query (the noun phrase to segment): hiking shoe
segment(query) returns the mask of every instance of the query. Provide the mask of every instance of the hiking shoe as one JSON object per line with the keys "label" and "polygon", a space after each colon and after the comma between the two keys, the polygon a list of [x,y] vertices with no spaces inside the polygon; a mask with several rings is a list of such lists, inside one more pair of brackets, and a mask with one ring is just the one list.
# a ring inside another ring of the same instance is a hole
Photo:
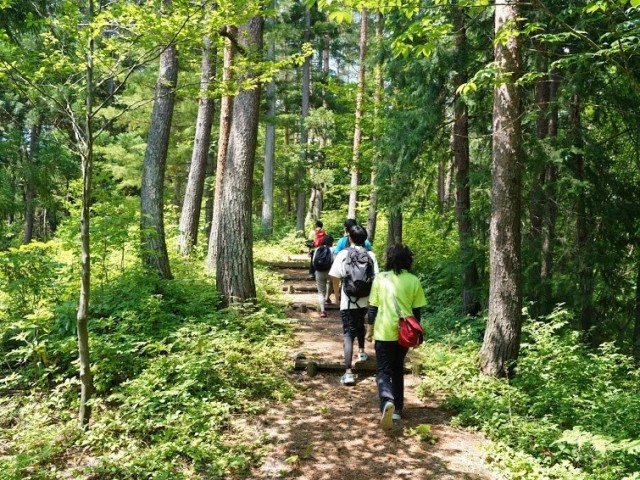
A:
{"label": "hiking shoe", "polygon": [[362,362],[363,362],[369,359],[368,355],[364,352],[359,352],[357,356],[357,361]]}
{"label": "hiking shoe", "polygon": [[355,378],[353,373],[345,373],[341,378],[340,382],[344,385],[354,385],[355,383]]}
{"label": "hiking shoe", "polygon": [[327,316],[326,312],[322,311],[323,312],[320,312],[319,316],[322,318],[326,318]]}
{"label": "hiking shoe", "polygon": [[401,420],[401,414],[398,410],[398,412],[393,413],[392,418],[392,420],[397,421],[397,420]]}
{"label": "hiking shoe", "polygon": [[382,430],[388,430],[392,428],[392,422],[395,409],[393,402],[387,401],[383,408],[382,415],[380,421],[380,426]]}

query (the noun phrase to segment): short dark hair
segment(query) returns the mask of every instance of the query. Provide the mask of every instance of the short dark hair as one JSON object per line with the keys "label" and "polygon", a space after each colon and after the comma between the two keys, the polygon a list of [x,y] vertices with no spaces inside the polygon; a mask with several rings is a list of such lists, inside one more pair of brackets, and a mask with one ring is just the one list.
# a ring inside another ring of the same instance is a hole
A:
{"label": "short dark hair", "polygon": [[347,219],[344,223],[344,227],[346,232],[349,233],[349,232],[352,227],[357,225],[357,221],[354,219]]}
{"label": "short dark hair", "polygon": [[366,230],[362,227],[358,225],[355,225],[350,228],[349,232],[349,236],[355,245],[362,246],[366,240],[368,235]]}
{"label": "short dark hair", "polygon": [[319,228],[322,228],[323,226],[323,222],[319,220],[315,222],[315,226]]}
{"label": "short dark hair", "polygon": [[413,253],[406,244],[397,243],[390,247],[387,252],[385,270],[393,270],[397,275],[404,269],[409,271],[413,262]]}
{"label": "short dark hair", "polygon": [[331,246],[333,245],[334,239],[331,235],[326,235],[323,237],[322,244],[322,245]]}

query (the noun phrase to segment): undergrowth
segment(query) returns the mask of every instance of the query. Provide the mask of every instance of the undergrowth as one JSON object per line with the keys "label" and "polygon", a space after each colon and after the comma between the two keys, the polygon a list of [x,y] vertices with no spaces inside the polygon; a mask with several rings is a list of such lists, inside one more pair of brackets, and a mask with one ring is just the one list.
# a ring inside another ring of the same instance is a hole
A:
{"label": "undergrowth", "polygon": [[[0,479],[111,478],[228,478],[233,475],[244,475],[259,459],[266,440],[244,431],[236,419],[263,411],[270,403],[292,397],[293,387],[287,382],[283,367],[286,363],[284,347],[289,339],[289,328],[281,310],[265,298],[278,291],[279,281],[266,270],[257,270],[260,287],[258,304],[222,309],[211,280],[175,260],[176,281],[162,281],[131,265],[110,275],[93,293],[90,316],[91,359],[96,389],[91,426],[85,433],[77,428],[78,391],[75,316],[76,283],[71,282],[73,267],[58,260],[62,255],[55,244],[36,244],[2,253],[3,259],[12,261],[0,276],[4,292],[0,298],[0,354],[5,359],[0,369]],[[37,270],[24,267],[34,261],[44,267]]]}
{"label": "undergrowth", "polygon": [[640,371],[634,366],[630,357],[621,354],[610,344],[604,344],[597,350],[590,349],[580,343],[577,333],[569,328],[568,312],[558,310],[547,318],[525,321],[522,345],[515,378],[508,380],[498,380],[479,375],[477,363],[479,322],[459,323],[453,334],[443,336],[442,329],[432,323],[428,325],[432,332],[439,330],[441,335],[421,348],[422,380],[420,391],[424,396],[437,392],[445,395],[444,406],[455,411],[454,423],[479,429],[495,442],[488,456],[490,463],[509,479],[541,479],[628,480],[640,478]]}

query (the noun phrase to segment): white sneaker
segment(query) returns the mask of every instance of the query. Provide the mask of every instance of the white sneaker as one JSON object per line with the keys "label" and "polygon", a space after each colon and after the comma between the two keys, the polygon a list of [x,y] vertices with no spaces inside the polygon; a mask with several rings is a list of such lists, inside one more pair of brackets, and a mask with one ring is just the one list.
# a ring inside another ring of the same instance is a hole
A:
{"label": "white sneaker", "polygon": [[344,385],[354,385],[355,383],[355,378],[353,373],[345,373],[341,378],[340,382]]}
{"label": "white sneaker", "polygon": [[392,428],[392,419],[395,409],[394,403],[389,401],[385,403],[383,408],[382,415],[380,421],[380,426],[382,430],[388,430]]}
{"label": "white sneaker", "polygon": [[401,414],[399,413],[393,413],[392,418],[392,420],[396,421],[401,420]]}
{"label": "white sneaker", "polygon": [[369,359],[368,355],[365,352],[359,352],[357,356],[357,361],[363,362]]}

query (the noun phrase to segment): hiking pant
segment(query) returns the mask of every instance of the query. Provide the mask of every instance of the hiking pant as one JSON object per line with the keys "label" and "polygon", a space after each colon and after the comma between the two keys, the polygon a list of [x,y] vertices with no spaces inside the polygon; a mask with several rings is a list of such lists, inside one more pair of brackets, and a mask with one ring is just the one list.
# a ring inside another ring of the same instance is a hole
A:
{"label": "hiking pant", "polygon": [[315,271],[316,287],[317,285],[318,296],[320,311],[323,312],[325,311],[325,305],[327,293],[328,271],[321,272],[319,271]]}
{"label": "hiking pant", "polygon": [[354,339],[357,339],[359,347],[362,351],[364,348],[365,330],[365,316],[367,311],[367,307],[344,310],[341,310],[341,315],[343,326],[343,342],[345,362],[345,368],[349,370],[352,366],[353,346]]}
{"label": "hiking pant", "polygon": [[404,362],[408,349],[399,345],[397,341],[381,341],[375,340],[376,364],[376,380],[380,401],[380,411],[382,411],[386,402],[390,401],[394,403],[396,412],[401,413],[404,401]]}

